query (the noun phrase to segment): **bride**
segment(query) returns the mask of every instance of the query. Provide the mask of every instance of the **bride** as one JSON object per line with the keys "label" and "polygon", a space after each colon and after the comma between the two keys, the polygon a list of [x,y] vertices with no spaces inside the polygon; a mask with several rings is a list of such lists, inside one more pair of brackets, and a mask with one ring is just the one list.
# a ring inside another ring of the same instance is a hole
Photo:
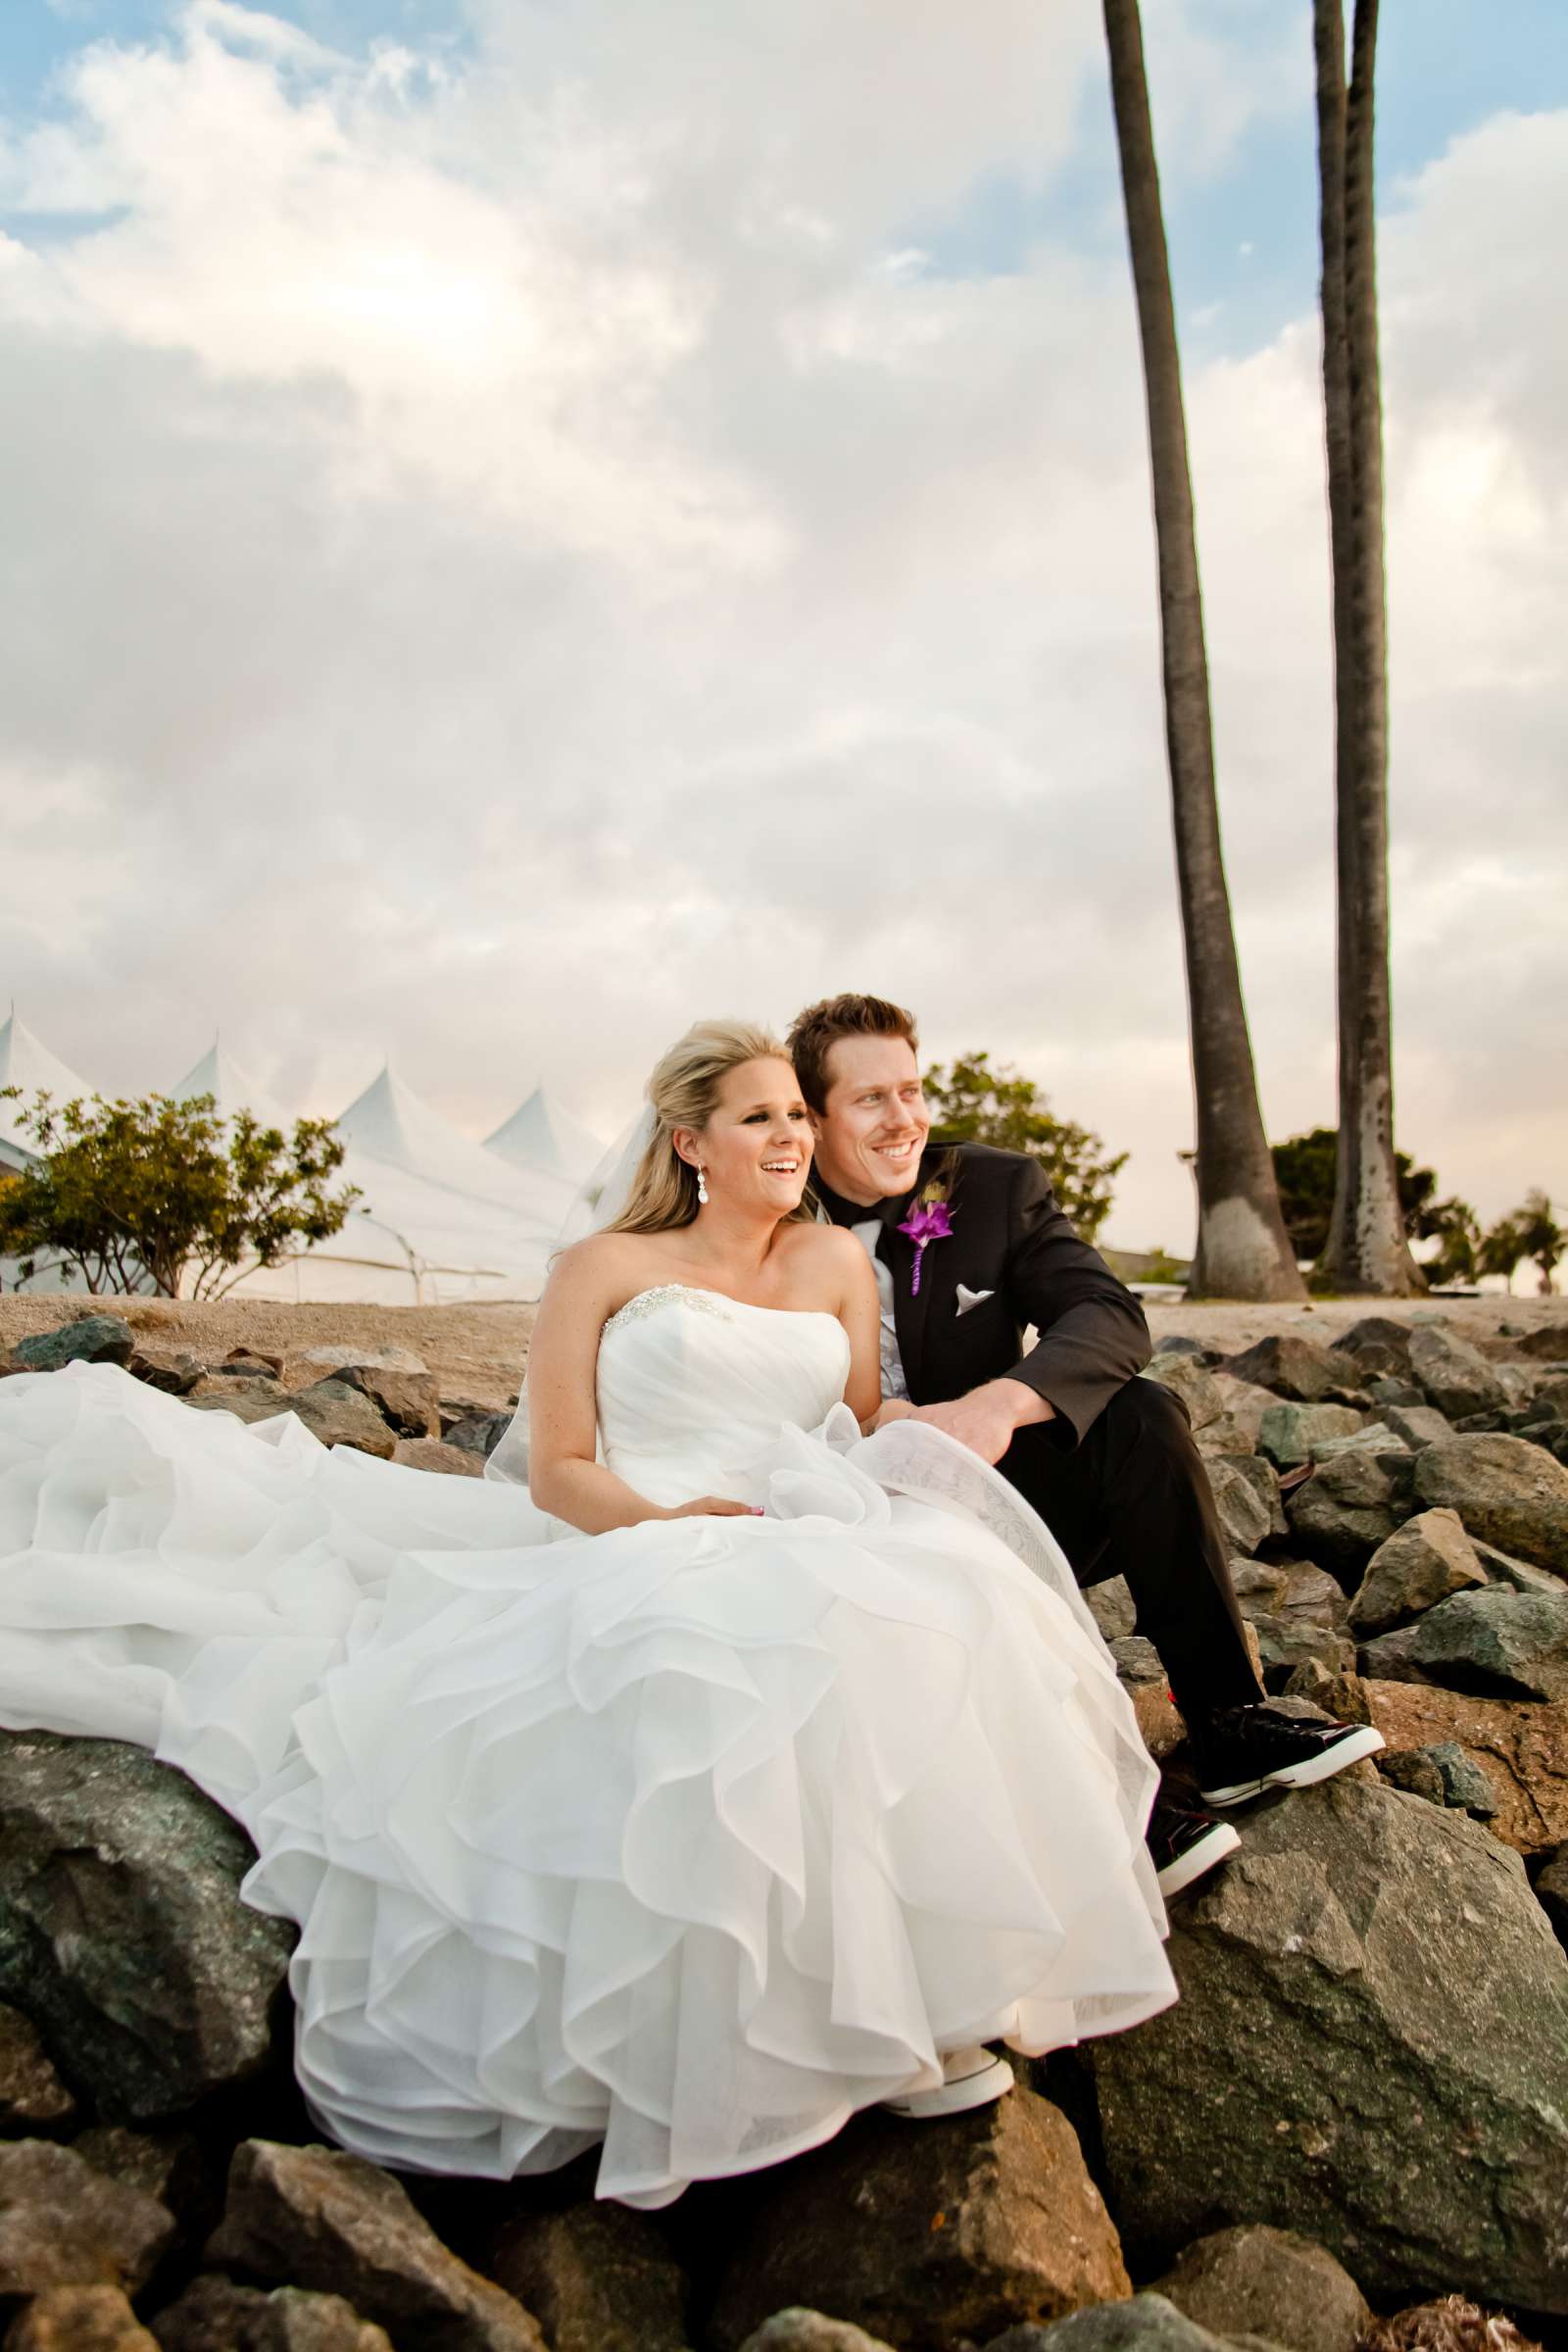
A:
{"label": "bride", "polygon": [[1143,1831],[1156,1776],[1068,1568],[1043,1526],[1000,1476],[940,1431],[903,1419],[878,1428],[878,1302],[864,1251],[805,1207],[810,1134],[790,1064],[764,1032],[719,1021],[696,1026],[654,1070],[648,1140],[620,1213],[559,1259],[541,1305],[528,1367],[530,1489],[445,1479],[318,1445],[290,1415],[253,1427],[196,1412],[103,1365],[0,1383],[0,1725],[135,1740],[185,1771],[245,1824],[259,1850],[245,1899],[301,1927],[292,1966],[298,2076],[318,2125],[344,2146],[400,2168],[504,2177],[550,2168],[600,2142],[599,2194],[658,2206],[695,2180],[759,2169],[825,2139],[876,2100],[915,2116],[981,2103],[1011,2082],[987,2040],[1034,2053],[1137,2023],[1175,1998]]}

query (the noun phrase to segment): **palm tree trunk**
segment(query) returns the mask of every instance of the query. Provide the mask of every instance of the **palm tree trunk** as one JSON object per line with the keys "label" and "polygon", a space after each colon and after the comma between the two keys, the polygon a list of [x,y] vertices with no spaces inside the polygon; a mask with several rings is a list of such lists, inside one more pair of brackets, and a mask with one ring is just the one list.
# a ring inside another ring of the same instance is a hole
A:
{"label": "palm tree trunk", "polygon": [[1166,730],[1189,1007],[1196,1111],[1199,1228],[1190,1286],[1193,1294],[1250,1299],[1294,1299],[1305,1294],[1286,1233],[1258,1102],[1224,870],[1215,788],[1208,676],[1179,356],[1138,0],[1102,0],[1111,87],[1144,364],[1156,538]]}
{"label": "palm tree trunk", "polygon": [[1336,836],[1339,1110],[1336,1196],[1320,1272],[1331,1287],[1348,1292],[1405,1295],[1424,1286],[1408,1250],[1394,1157],[1387,815],[1388,717],[1382,419],[1376,277],[1373,100],[1378,0],[1355,0],[1350,81],[1346,80],[1343,0],[1314,0],[1322,264],[1323,365],[1333,587],[1336,698]]}

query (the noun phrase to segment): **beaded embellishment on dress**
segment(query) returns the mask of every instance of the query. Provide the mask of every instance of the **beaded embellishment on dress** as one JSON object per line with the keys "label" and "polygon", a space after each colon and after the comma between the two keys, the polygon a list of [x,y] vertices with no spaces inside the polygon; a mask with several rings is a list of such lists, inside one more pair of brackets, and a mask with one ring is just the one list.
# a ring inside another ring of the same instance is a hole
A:
{"label": "beaded embellishment on dress", "polygon": [[697,1309],[727,1322],[734,1321],[719,1295],[700,1288],[672,1283],[658,1286],[634,1295],[604,1325],[605,1336],[621,1325],[642,1318],[676,1298],[684,1299]]}

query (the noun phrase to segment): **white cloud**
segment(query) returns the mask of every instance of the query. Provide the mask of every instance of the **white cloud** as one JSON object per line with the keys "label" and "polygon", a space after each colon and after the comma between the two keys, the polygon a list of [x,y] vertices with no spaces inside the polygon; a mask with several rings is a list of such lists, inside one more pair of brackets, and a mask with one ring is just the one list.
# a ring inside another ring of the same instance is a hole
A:
{"label": "white cloud", "polygon": [[[675,1029],[721,1005],[779,1018],[829,986],[868,984],[916,1003],[938,1054],[980,1044],[1026,1063],[1073,1113],[1133,1152],[1112,1232],[1179,1247],[1190,1230],[1190,1097],[1164,771],[1142,397],[1128,287],[1048,242],[1017,276],[947,280],[925,271],[905,233],[993,172],[1048,176],[1070,151],[1101,35],[1089,5],[998,7],[985,24],[884,0],[835,7],[478,9],[474,60],[336,56],[234,6],[200,0],[168,43],[83,52],[61,114],[0,156],[0,188],[37,216],[0,247],[7,539],[0,551],[0,750],[15,986],[27,1015],[76,1066],[116,1087],[172,1078],[220,1025],[263,1081],[319,1110],[340,1108],[389,1046],[454,1114],[491,1125],[537,1074],[608,1125]],[[1492,1213],[1532,1180],[1568,1186],[1562,1116],[1542,1064],[1543,1009],[1563,993],[1559,804],[1563,295],[1532,222],[1568,176],[1568,117],[1488,126],[1400,192],[1382,248],[1389,379],[1398,1077],[1404,1141]],[[1315,326],[1304,319],[1266,350],[1194,373],[1190,391],[1228,852],[1253,1029],[1273,1132],[1333,1115],[1329,641]],[[1151,8],[1151,54],[1179,170],[1209,171],[1249,120],[1305,99],[1283,32],[1246,52],[1235,7]]]}

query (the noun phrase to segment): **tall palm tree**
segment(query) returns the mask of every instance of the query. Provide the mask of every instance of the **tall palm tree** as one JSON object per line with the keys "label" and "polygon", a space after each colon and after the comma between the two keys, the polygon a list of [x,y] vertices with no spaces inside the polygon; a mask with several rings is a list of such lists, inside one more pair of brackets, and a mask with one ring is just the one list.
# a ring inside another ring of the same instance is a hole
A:
{"label": "tall palm tree", "polygon": [[1215,787],[1209,686],[1177,337],[1138,0],[1102,0],[1113,107],[1143,355],[1156,539],[1166,729],[1195,1081],[1199,1228],[1190,1285],[1195,1295],[1281,1301],[1305,1295],[1285,1229],[1258,1102],[1223,862]]}
{"label": "tall palm tree", "polygon": [[1332,562],[1336,696],[1337,987],[1339,1041],[1339,1115],[1336,1195],[1321,1273],[1334,1289],[1405,1295],[1425,1286],[1409,1252],[1399,1201],[1394,1149],[1389,931],[1387,778],[1388,725],[1382,416],[1376,276],[1374,183],[1374,74],[1379,0],[1355,0],[1350,79],[1346,76],[1344,0],[1314,0],[1322,271],[1323,367]]}

